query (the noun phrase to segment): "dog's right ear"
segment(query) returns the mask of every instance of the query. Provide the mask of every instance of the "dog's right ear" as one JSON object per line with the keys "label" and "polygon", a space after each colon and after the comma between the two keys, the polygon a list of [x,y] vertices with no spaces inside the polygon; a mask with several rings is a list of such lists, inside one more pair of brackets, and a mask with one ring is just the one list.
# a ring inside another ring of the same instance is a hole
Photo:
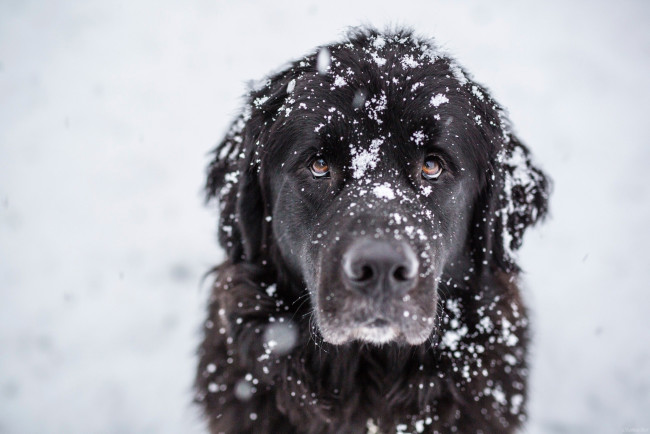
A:
{"label": "dog's right ear", "polygon": [[243,112],[234,121],[225,137],[212,153],[212,160],[209,164],[205,189],[207,202],[218,199],[220,211],[218,238],[232,262],[254,261],[267,243],[265,239],[269,232],[268,224],[264,218],[269,212],[265,198],[266,192],[261,188],[260,173],[262,159],[261,152],[264,143],[268,141],[271,128],[277,117],[279,110],[285,102],[295,84],[295,79],[305,69],[293,66],[269,78],[260,88],[252,90],[249,94]]}
{"label": "dog's right ear", "polygon": [[487,121],[481,123],[484,142],[483,149],[487,150],[488,158],[484,169],[485,183],[475,206],[473,248],[479,263],[491,271],[499,270],[507,273],[520,272],[516,262],[516,252],[522,244],[524,234],[528,228],[545,218],[548,211],[551,182],[546,173],[535,163],[529,150],[512,131],[511,124],[505,111],[490,97],[488,92],[478,84],[473,84],[468,98],[473,98],[473,107],[479,108],[478,115]]}

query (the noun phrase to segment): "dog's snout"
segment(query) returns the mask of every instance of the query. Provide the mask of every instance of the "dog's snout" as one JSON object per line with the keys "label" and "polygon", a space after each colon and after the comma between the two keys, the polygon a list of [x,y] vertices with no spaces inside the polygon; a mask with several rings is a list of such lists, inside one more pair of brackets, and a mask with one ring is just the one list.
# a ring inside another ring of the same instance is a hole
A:
{"label": "dog's snout", "polygon": [[417,279],[419,263],[413,251],[409,245],[403,242],[397,242],[374,240],[363,240],[352,244],[343,257],[343,276],[347,287],[367,295],[376,295],[383,292],[393,295],[403,296],[414,287]]}

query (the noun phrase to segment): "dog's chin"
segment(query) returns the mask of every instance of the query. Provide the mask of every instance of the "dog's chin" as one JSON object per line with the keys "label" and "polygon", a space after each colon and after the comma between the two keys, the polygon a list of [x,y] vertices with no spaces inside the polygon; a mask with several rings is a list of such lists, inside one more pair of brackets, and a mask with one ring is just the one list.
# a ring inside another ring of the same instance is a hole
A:
{"label": "dog's chin", "polygon": [[355,341],[367,343],[375,345],[382,345],[392,343],[415,346],[423,344],[430,336],[433,330],[402,330],[399,326],[392,324],[379,326],[361,325],[342,328],[337,328],[319,327],[324,341],[333,345],[343,345]]}
{"label": "dog's chin", "polygon": [[394,326],[385,326],[377,327],[361,326],[353,330],[352,337],[353,340],[357,340],[379,345],[387,343],[396,340],[400,335],[400,331]]}

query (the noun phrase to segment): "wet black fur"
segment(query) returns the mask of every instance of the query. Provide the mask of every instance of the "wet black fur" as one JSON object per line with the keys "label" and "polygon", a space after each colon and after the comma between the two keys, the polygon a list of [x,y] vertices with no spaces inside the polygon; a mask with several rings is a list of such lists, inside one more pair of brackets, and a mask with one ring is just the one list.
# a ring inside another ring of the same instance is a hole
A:
{"label": "wet black fur", "polygon": [[[280,164],[296,158],[281,148],[313,130],[315,125],[295,110],[286,115],[279,113],[286,101],[289,82],[302,76],[332,82],[333,78],[317,74],[315,52],[275,75],[247,97],[245,111],[216,150],[208,171],[207,195],[220,201],[219,241],[228,254],[225,262],[215,268],[216,276],[205,326],[196,381],[196,400],[202,407],[211,432],[287,433],[292,432],[361,432],[378,427],[379,432],[513,432],[525,421],[528,323],[517,285],[519,270],[510,253],[521,245],[524,230],[545,215],[547,208],[548,180],[528,159],[529,152],[510,131],[502,110],[484,88],[470,79],[463,83],[453,74],[454,62],[443,55],[430,65],[416,67],[412,74],[435,78],[455,96],[444,109],[462,133],[457,142],[468,149],[464,156],[478,172],[466,194],[471,203],[464,224],[465,240],[454,247],[460,252],[453,263],[445,267],[438,291],[437,323],[430,340],[418,347],[395,343],[378,346],[355,342],[337,346],[324,343],[311,313],[313,306],[293,258],[279,250],[273,224],[273,188]],[[357,67],[357,75],[374,78],[364,82],[363,92],[369,97],[384,86],[377,65],[355,57],[379,35],[375,30],[353,30],[347,41],[329,46],[333,58]],[[298,343],[289,355],[265,357],[262,335],[267,324],[287,319],[297,326]],[[390,60],[421,49],[426,42],[406,30],[385,35],[389,43],[384,56]],[[511,180],[515,168],[498,155],[509,155],[516,150],[526,156],[524,167],[532,181],[522,186]],[[417,116],[436,89],[428,89],[429,83],[418,91],[425,96],[400,112]],[[328,101],[333,106],[349,107],[356,93],[353,87]],[[234,392],[243,383],[254,391],[250,399],[238,399]],[[444,344],[445,332],[462,329],[456,345]],[[427,118],[434,138],[444,127]],[[271,296],[265,290],[274,283],[278,290]],[[386,116],[390,118],[393,101],[389,98]],[[286,117],[292,117],[292,128],[286,127]],[[479,114],[481,124],[469,123]],[[493,328],[485,327],[487,317]]]}

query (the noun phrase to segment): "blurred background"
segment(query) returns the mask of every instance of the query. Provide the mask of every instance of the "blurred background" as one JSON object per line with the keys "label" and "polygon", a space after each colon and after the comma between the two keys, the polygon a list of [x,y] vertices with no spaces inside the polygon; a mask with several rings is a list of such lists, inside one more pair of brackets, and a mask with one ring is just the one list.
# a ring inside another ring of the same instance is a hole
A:
{"label": "blurred background", "polygon": [[529,433],[611,433],[650,428],[650,227],[650,130],[648,123],[650,96],[650,2],[644,1],[386,1],[171,1],[52,1],[0,0],[0,433],[190,433],[205,429],[191,402],[191,385],[207,290],[200,277],[223,257],[215,241],[216,210],[203,207],[201,191],[208,154],[238,112],[247,81],[258,78],[320,45],[339,39],[348,26],[366,23],[380,27],[404,24],[435,38],[508,108],[516,130],[554,180],[550,219],[527,235],[520,257],[534,329]]}

